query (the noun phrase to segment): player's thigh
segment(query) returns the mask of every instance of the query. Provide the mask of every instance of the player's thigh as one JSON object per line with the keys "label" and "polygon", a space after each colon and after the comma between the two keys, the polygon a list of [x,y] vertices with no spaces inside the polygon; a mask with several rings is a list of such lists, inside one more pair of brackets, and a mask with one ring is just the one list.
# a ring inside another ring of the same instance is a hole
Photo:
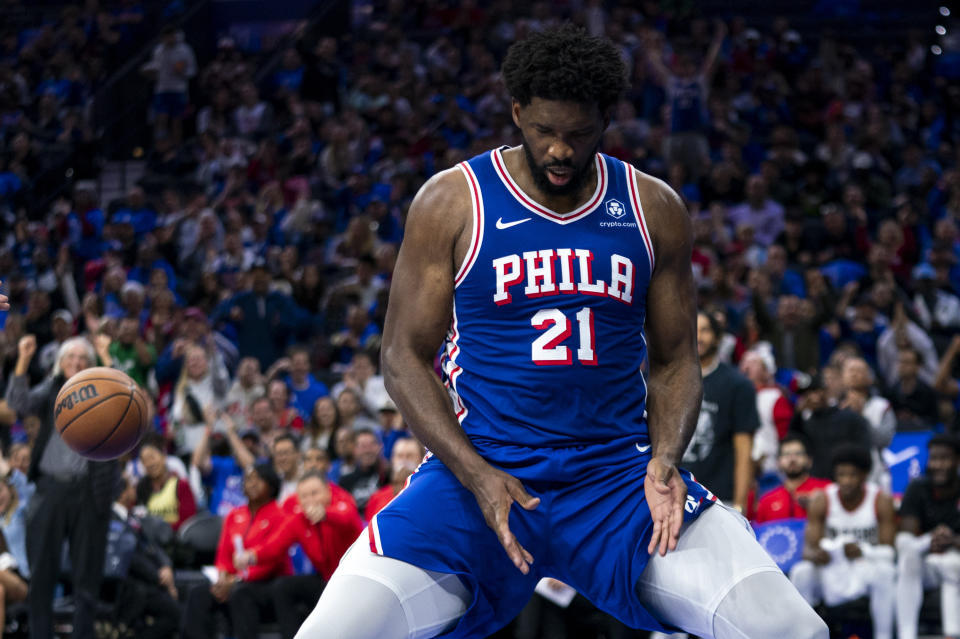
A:
{"label": "player's thigh", "polygon": [[716,503],[682,529],[676,549],[663,556],[656,554],[652,557],[636,586],[637,593],[644,605],[662,622],[701,636],[712,637],[715,613],[721,602],[736,585],[751,575],[768,572],[777,574],[788,589],[796,591],[769,556],[757,542],[744,519]]}
{"label": "player's thigh", "polygon": [[456,575],[427,571],[408,563],[373,553],[368,549],[365,532],[347,552],[337,570],[324,590],[316,607],[301,627],[296,639],[424,639],[435,636],[453,627],[470,606],[472,595]]}
{"label": "player's thigh", "polygon": [[937,587],[945,581],[956,583],[960,581],[960,552],[954,550],[942,553],[929,553],[924,558],[924,585],[927,587]]}

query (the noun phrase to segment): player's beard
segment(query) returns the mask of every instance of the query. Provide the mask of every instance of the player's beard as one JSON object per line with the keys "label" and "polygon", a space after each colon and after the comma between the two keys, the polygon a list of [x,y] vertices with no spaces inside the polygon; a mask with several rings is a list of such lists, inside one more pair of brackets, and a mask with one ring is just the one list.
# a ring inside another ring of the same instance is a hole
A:
{"label": "player's beard", "polygon": [[807,472],[807,468],[803,468],[796,470],[788,470],[784,471],[784,475],[787,479],[791,480],[795,480],[805,476]]}
{"label": "player's beard", "polygon": [[[599,140],[583,165],[579,167],[574,166],[572,161],[552,162],[542,165],[538,164],[532,154],[530,147],[521,131],[522,146],[529,170],[533,178],[535,186],[541,191],[549,195],[558,196],[566,196],[578,193],[589,176],[592,164],[600,145]],[[573,171],[571,178],[566,184],[558,185],[551,183],[547,175],[547,170],[552,167],[571,167]]]}

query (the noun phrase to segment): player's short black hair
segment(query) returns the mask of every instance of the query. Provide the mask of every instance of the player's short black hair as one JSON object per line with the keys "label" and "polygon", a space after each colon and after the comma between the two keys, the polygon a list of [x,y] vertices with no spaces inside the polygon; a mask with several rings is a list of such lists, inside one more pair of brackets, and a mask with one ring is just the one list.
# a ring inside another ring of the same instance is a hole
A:
{"label": "player's short black hair", "polygon": [[714,334],[715,338],[719,340],[724,334],[723,328],[719,320],[712,313],[707,310],[700,310],[697,317],[702,316],[706,318],[710,327],[711,332]]}
{"label": "player's short black hair", "polygon": [[836,448],[832,458],[832,466],[835,470],[839,464],[849,464],[854,466],[865,473],[869,473],[872,466],[872,461],[870,452],[867,448],[854,444],[842,444]]}
{"label": "player's short black hair", "polygon": [[778,447],[778,453],[782,451],[784,445],[792,443],[799,443],[804,447],[804,451],[809,457],[810,445],[809,439],[801,433],[794,432],[786,434],[782,440],[780,440]]}
{"label": "player's short black hair", "polygon": [[284,441],[289,441],[293,446],[295,450],[299,448],[297,438],[293,434],[289,433],[282,433],[276,437],[273,442],[273,447],[275,448],[277,443]]}
{"label": "player's short black hair", "polygon": [[585,104],[596,104],[604,114],[616,102],[627,87],[626,67],[618,49],[610,40],[589,35],[586,31],[571,24],[567,24],[534,33],[510,46],[502,66],[502,73],[508,92],[523,106],[529,105],[534,97],[550,100],[570,101]]}
{"label": "player's short black hair", "polygon": [[939,433],[932,436],[927,445],[928,450],[933,446],[938,445],[948,447],[953,451],[955,455],[960,456],[960,439],[951,434],[945,433]]}
{"label": "player's short black hair", "polygon": [[149,432],[143,436],[140,443],[140,449],[147,447],[153,447],[165,455],[167,452],[167,443],[164,437],[159,433],[153,432]]}

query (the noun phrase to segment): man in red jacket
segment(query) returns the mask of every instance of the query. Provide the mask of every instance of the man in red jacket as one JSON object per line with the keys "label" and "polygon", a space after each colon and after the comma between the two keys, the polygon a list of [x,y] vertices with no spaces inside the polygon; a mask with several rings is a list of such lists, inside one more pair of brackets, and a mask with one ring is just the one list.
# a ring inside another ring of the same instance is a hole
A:
{"label": "man in red jacket", "polygon": [[811,459],[808,453],[805,439],[795,434],[789,434],[780,442],[778,456],[778,468],[785,477],[784,484],[762,496],[757,506],[754,522],[761,523],[790,518],[806,518],[806,508],[813,493],[824,488],[831,483],[828,479],[810,477]]}
{"label": "man in red jacket", "polygon": [[244,491],[249,503],[229,511],[223,523],[215,560],[215,565],[218,571],[218,580],[210,587],[203,586],[194,588],[188,595],[184,613],[182,637],[186,639],[206,639],[215,635],[214,611],[222,607],[229,615],[233,629],[232,636],[238,639],[257,639],[260,616],[273,617],[272,584],[276,577],[290,575],[292,571],[289,558],[286,554],[251,565],[239,565],[234,562],[234,553],[260,545],[275,531],[282,528],[287,516],[276,502],[281,483],[280,478],[269,463],[260,463],[248,470],[244,477]]}
{"label": "man in red jacket", "polygon": [[[359,536],[364,527],[350,494],[327,481],[322,472],[309,470],[298,482],[296,493],[283,504],[288,517],[268,538],[235,555],[234,564],[252,570],[261,565],[267,565],[287,557],[289,549],[294,543],[299,543],[318,574],[291,576],[276,580],[273,586],[273,602],[283,638],[292,639],[314,604],[348,548]],[[333,496],[334,487],[340,495]]]}

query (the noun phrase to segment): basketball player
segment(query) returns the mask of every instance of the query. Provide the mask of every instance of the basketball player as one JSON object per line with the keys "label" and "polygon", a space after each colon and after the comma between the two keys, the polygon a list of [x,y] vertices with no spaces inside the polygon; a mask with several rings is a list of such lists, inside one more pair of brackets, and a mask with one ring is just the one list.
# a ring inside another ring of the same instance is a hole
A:
{"label": "basketball player", "polygon": [[870,450],[851,444],[837,448],[834,458],[834,481],[822,491],[815,494],[808,509],[803,559],[790,570],[790,579],[808,602],[815,604],[821,599],[829,606],[839,605],[869,594],[874,638],[879,639],[893,639],[895,592],[894,538],[896,531],[896,516],[891,496],[868,480],[872,464]]}
{"label": "basketball player", "polygon": [[[405,488],[370,524],[345,556],[298,638],[372,639],[486,636],[511,620],[527,602],[541,576],[561,580],[628,625],[653,629],[681,628],[703,637],[755,637],[827,638],[826,627],[753,538],[743,520],[676,466],[697,423],[701,390],[695,331],[695,299],[691,268],[691,223],[678,197],[661,182],[597,151],[611,108],[624,88],[625,69],[616,46],[568,26],[536,33],[512,46],[502,68],[523,146],[496,149],[434,176],[412,203],[394,277],[382,346],[386,386],[415,434],[431,452]],[[434,374],[433,359],[442,344],[442,380]],[[648,358],[649,377],[640,371]]]}

